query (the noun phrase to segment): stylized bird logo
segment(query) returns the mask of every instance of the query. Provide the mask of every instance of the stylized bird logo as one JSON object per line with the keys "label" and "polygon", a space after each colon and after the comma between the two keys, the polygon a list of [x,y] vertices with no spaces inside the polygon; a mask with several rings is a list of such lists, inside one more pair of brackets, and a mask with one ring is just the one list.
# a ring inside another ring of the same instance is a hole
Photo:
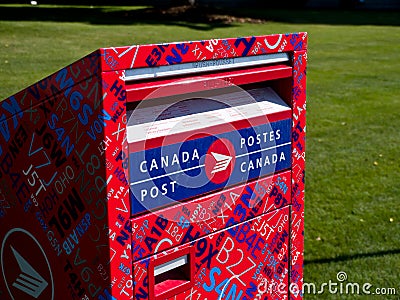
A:
{"label": "stylized bird logo", "polygon": [[229,165],[233,157],[225,155],[213,152],[211,152],[212,155],[216,161],[216,163],[212,171],[211,172],[212,174],[217,173],[221,171],[225,171]]}
{"label": "stylized bird logo", "polygon": [[12,246],[11,249],[16,259],[20,269],[21,273],[13,284],[14,287],[37,299],[41,294],[48,284],[45,280]]}

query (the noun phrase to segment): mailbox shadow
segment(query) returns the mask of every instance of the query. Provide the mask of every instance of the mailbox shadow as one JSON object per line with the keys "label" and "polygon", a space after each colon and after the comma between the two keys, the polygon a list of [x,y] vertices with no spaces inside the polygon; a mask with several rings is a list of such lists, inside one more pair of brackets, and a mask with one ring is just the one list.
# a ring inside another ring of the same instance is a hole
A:
{"label": "mailbox shadow", "polygon": [[242,13],[254,18],[263,18],[270,21],[294,24],[312,24],[335,25],[366,25],[389,26],[400,26],[400,10],[395,10],[391,11],[385,10],[354,10],[332,9],[273,9],[269,10],[265,9],[251,9],[247,11],[242,11]]}
{"label": "mailbox shadow", "polygon": [[0,20],[7,21],[43,21],[66,22],[77,22],[104,25],[164,24],[183,26],[199,30],[211,30],[215,28],[222,27],[234,26],[232,23],[238,18],[227,15],[223,15],[211,9],[198,9],[194,7],[185,6],[169,8],[145,7],[113,7],[79,6],[81,7],[62,6],[54,7],[37,5],[39,6],[23,6],[19,7],[13,6],[3,6],[0,10]]}
{"label": "mailbox shadow", "polygon": [[306,265],[319,264],[323,264],[335,262],[341,262],[358,259],[364,258],[368,258],[384,256],[389,255],[395,255],[400,254],[400,249],[392,249],[394,250],[389,250],[379,251],[367,253],[359,253],[352,255],[341,255],[337,257],[331,258],[314,259],[310,260],[304,260],[304,264]]}
{"label": "mailbox shadow", "polygon": [[299,10],[291,9],[268,8],[268,6],[247,8],[226,8],[181,6],[175,7],[151,6],[110,6],[106,7],[96,6],[43,6],[39,5],[35,6],[2,6],[0,10],[0,20],[17,21],[44,21],[67,22],[79,22],[103,25],[165,24],[176,25],[201,30],[210,30],[220,27],[231,27],[238,23],[262,23],[271,21],[298,24],[320,24],[343,25],[381,25],[400,26],[400,11],[327,10],[303,9]]}

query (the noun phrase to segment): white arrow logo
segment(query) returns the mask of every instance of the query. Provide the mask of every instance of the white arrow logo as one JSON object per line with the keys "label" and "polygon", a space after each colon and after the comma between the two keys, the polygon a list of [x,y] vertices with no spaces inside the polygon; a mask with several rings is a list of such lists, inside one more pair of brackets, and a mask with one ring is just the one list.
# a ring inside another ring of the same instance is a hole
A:
{"label": "white arrow logo", "polygon": [[222,171],[226,170],[228,166],[232,159],[232,157],[217,153],[213,152],[211,152],[214,158],[217,162],[214,167],[210,174],[213,174]]}
{"label": "white arrow logo", "polygon": [[16,280],[12,285],[16,288],[29,295],[37,299],[41,294],[48,284],[45,280],[12,246],[11,248],[19,266],[21,273]]}

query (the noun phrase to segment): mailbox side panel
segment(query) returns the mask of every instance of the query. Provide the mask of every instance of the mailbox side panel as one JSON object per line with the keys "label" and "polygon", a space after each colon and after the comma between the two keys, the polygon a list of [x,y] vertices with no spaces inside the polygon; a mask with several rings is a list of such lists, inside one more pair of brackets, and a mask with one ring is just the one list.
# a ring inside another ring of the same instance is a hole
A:
{"label": "mailbox side panel", "polygon": [[[3,115],[10,110],[7,103],[11,103],[15,109],[14,115],[3,121],[5,131],[3,136],[6,142],[1,144],[3,149],[0,160],[2,173],[1,184],[8,203],[1,218],[0,234],[2,238],[1,261],[3,279],[1,289],[7,299],[25,299],[30,296],[40,299],[52,299],[66,295],[77,298],[86,294],[86,290],[78,276],[77,268],[73,265],[73,254],[82,245],[81,236],[87,236],[92,223],[92,215],[86,212],[87,206],[77,187],[73,184],[79,172],[80,164],[75,154],[81,143],[88,143],[87,138],[82,134],[83,128],[71,104],[80,106],[83,93],[77,82],[82,82],[77,64],[63,69],[58,73],[45,79],[19,94],[3,101]],[[32,290],[23,287],[38,282]],[[26,274],[32,278],[25,279]],[[89,80],[94,82],[93,75]]]}
{"label": "mailbox side panel", "polygon": [[292,138],[292,199],[291,222],[291,247],[290,276],[290,282],[292,285],[290,299],[302,299],[303,273],[304,251],[304,214],[305,180],[305,151],[306,129],[306,77],[307,51],[294,51],[293,62],[293,89],[292,93],[293,101],[292,107],[293,113]]}
{"label": "mailbox side panel", "polygon": [[113,86],[102,81],[98,52],[65,68],[2,102],[0,113],[1,122],[0,181],[0,256],[1,262],[0,299],[94,299],[112,294],[121,299],[130,299],[132,295],[130,244],[130,223],[128,209],[123,202],[124,192],[122,164],[121,143],[122,138],[115,133],[121,126],[124,113],[116,103],[124,107],[124,102],[108,90]]}

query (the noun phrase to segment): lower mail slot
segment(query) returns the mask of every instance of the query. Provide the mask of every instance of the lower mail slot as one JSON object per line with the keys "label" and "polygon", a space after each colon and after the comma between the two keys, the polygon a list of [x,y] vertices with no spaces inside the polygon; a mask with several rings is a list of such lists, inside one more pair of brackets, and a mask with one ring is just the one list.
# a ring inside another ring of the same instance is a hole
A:
{"label": "lower mail slot", "polygon": [[135,299],[186,299],[190,295],[195,299],[240,299],[244,300],[263,299],[267,296],[273,296],[278,299],[284,299],[288,297],[288,274],[290,227],[289,221],[290,205],[255,218],[251,220],[237,224],[189,243],[167,250],[134,263],[133,268],[133,274],[135,283],[134,290]]}
{"label": "lower mail slot", "polygon": [[153,260],[150,261],[149,266],[149,271],[153,276],[149,277],[149,299],[164,299],[189,289],[193,286],[194,280],[194,270],[195,266],[194,261],[194,249],[189,246],[172,252],[167,255],[159,255],[159,257],[155,256]]}

